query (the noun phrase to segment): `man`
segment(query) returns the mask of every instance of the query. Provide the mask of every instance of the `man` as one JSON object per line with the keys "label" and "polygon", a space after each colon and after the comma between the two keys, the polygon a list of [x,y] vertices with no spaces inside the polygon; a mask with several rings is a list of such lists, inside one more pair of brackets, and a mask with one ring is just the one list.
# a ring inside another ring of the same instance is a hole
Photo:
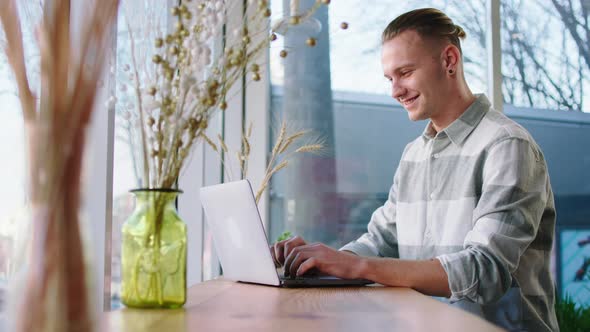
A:
{"label": "man", "polygon": [[411,120],[430,120],[423,134],[405,147],[386,203],[374,212],[368,226],[368,232],[338,251],[319,243],[309,244],[297,237],[276,243],[271,249],[277,264],[283,264],[287,274],[300,276],[312,270],[344,278],[365,278],[385,285],[410,287],[429,295],[448,298],[449,302],[475,313],[504,328],[521,331],[558,331],[554,307],[554,287],[549,269],[550,253],[554,236],[555,216],[554,200],[543,155],[536,143],[525,129],[492,108],[486,96],[472,94],[464,78],[460,40],[466,33],[441,11],[434,9],[420,9],[401,15],[389,24],[382,35],[382,64],[385,77],[391,82],[393,98],[399,101],[407,111]]}

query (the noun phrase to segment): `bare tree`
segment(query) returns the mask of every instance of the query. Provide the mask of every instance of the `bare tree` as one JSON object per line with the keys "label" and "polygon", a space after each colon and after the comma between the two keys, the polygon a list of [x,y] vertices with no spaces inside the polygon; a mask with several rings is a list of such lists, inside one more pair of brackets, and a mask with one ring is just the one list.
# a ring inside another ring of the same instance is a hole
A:
{"label": "bare tree", "polygon": [[[581,111],[584,106],[584,87],[588,85],[590,62],[584,57],[590,55],[588,25],[588,9],[590,1],[584,0],[551,1],[560,15],[555,15],[555,10],[545,1],[534,2],[519,0],[501,2],[502,69],[503,79],[503,96],[506,103],[529,107]],[[486,46],[485,0],[467,1],[452,0],[453,7],[460,8],[453,17],[465,29],[469,38],[475,39],[483,50]],[[477,64],[485,67],[485,59],[475,59],[469,55],[465,55],[466,64]],[[577,10],[572,1],[579,1],[583,10]],[[581,27],[586,33],[580,34]]]}
{"label": "bare tree", "polygon": [[[584,97],[590,87],[590,0],[501,0],[501,19],[503,94],[506,103],[528,107],[580,111],[589,106],[584,104]],[[486,19],[486,0],[463,1],[459,0],[432,0],[423,7],[432,6],[444,11],[467,31],[467,38],[464,44],[464,58],[466,74],[471,81],[485,86],[487,82],[486,71],[487,62],[486,47],[487,24]],[[359,11],[365,19],[358,24],[363,25],[363,30],[379,31],[385,27],[375,25],[382,13],[395,11],[400,14],[405,11],[412,9],[415,3],[398,3],[394,6],[385,4],[370,6],[359,5]],[[380,49],[380,45],[374,45],[369,52],[375,52]]]}

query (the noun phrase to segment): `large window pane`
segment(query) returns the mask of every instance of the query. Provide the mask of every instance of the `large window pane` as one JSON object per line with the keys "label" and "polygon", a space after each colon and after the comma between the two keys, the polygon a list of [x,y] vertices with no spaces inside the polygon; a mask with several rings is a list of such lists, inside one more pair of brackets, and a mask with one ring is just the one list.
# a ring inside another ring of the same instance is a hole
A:
{"label": "large window pane", "polygon": [[548,1],[526,0],[501,1],[502,56],[503,92],[505,103],[517,106],[543,109],[590,112],[590,40],[590,27],[587,22],[590,18],[590,3],[585,0],[564,0]]}
{"label": "large window pane", "polygon": [[[296,129],[313,129],[325,139],[327,149],[319,156],[301,155],[272,180],[270,195],[270,236],[272,241],[285,230],[302,235],[310,241],[322,241],[336,247],[356,238],[365,231],[372,212],[385,201],[396,168],[404,146],[421,133],[426,122],[410,122],[405,111],[390,96],[390,84],[383,76],[380,58],[380,39],[382,31],[392,19],[406,11],[421,7],[435,7],[444,11],[467,31],[467,38],[463,43],[466,77],[474,92],[486,91],[485,1],[379,1],[342,0],[332,2],[328,9],[323,7],[316,15],[322,26],[316,47],[305,47],[305,29],[295,28],[285,36],[281,36],[271,48],[271,79],[272,83],[271,116],[275,129],[282,118]],[[288,1],[274,0],[272,4],[275,22],[290,10]],[[283,48],[289,52],[287,58],[280,58],[279,53]],[[312,4],[313,0],[301,1],[302,9]],[[341,22],[348,22],[348,30],[340,29]]]}
{"label": "large window pane", "polygon": [[[468,37],[462,42],[467,82],[476,93],[486,91],[487,85],[486,22],[485,18],[486,0],[469,1],[447,0],[413,1],[398,1],[394,2],[378,1],[340,0],[329,7],[330,54],[332,90],[390,95],[389,84],[383,77],[380,59],[380,40],[382,32],[389,22],[399,15],[407,11],[419,8],[430,7],[441,9],[466,31]],[[273,85],[283,85],[284,77],[283,64],[279,55],[280,50],[285,47],[284,40],[280,40],[271,48],[271,79]],[[277,21],[285,12],[281,0],[272,0],[273,18]],[[342,22],[349,22],[349,28],[344,31],[339,27]]]}
{"label": "large window pane", "polygon": [[[506,113],[529,130],[543,150],[547,161],[556,203],[557,217],[556,239],[561,240],[556,247],[558,293],[562,297],[568,294],[579,304],[590,304],[590,280],[587,274],[588,247],[585,239],[590,223],[590,153],[586,143],[590,140],[590,28],[590,2],[586,0],[561,0],[549,1],[527,0],[507,0],[501,2],[501,19],[503,95]],[[576,275],[580,271],[585,271],[581,276]]]}

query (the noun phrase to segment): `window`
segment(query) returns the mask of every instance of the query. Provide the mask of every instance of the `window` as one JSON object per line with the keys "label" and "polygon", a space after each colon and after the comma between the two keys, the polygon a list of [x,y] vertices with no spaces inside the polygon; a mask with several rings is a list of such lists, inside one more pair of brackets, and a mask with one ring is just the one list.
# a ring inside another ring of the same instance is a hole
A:
{"label": "window", "polygon": [[590,42],[588,21],[590,9],[587,1],[543,1],[524,0],[520,1],[501,1],[503,95],[505,103],[516,106],[542,109],[590,112],[590,50],[588,46]]}
{"label": "window", "polygon": [[[441,9],[466,31],[467,37],[462,43],[467,81],[474,91],[485,92],[487,85],[486,22],[485,18],[486,0],[471,1],[467,2],[454,0],[406,1],[391,2],[375,1],[342,0],[329,7],[328,24],[322,21],[322,38],[329,38],[330,77],[332,90],[375,94],[390,95],[389,85],[383,77],[380,56],[381,33],[390,21],[399,15],[407,11],[420,8],[433,7]],[[273,85],[284,85],[284,71],[279,52],[285,45],[284,40],[279,40],[280,43],[274,45],[271,51],[271,77]],[[273,19],[277,20],[285,13],[281,1],[272,1]],[[341,30],[340,26],[343,21],[349,23],[348,30]],[[312,70],[319,70],[318,65]]]}
{"label": "window", "polygon": [[500,2],[502,50],[502,89],[506,113],[529,130],[543,150],[548,164],[557,212],[557,226],[556,239],[561,239],[562,245],[555,248],[558,262],[555,273],[561,298],[569,293],[578,304],[590,304],[582,279],[576,280],[570,276],[572,269],[580,268],[580,255],[586,248],[571,241],[578,238],[571,229],[587,228],[590,221],[590,152],[586,144],[590,139],[590,63],[589,35],[590,1],[536,1],[530,0]]}

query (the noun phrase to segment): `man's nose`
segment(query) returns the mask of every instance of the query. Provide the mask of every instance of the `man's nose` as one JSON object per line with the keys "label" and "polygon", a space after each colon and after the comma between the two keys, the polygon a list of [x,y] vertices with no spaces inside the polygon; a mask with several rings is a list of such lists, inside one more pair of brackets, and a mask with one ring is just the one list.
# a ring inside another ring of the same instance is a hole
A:
{"label": "man's nose", "polygon": [[394,99],[398,99],[406,94],[406,89],[401,86],[400,86],[399,82],[393,81],[392,82],[392,96]]}

